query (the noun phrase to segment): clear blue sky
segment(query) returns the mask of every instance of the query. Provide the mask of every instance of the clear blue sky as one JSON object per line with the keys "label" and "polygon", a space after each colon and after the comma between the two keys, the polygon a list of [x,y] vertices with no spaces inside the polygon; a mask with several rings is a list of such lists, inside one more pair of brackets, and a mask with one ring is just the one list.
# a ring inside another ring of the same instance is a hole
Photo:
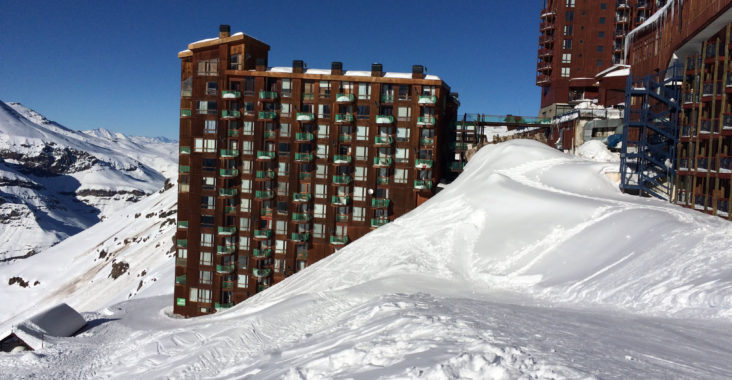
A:
{"label": "clear blue sky", "polygon": [[373,62],[382,62],[386,71],[409,72],[412,64],[424,64],[430,74],[438,75],[460,94],[461,112],[533,115],[538,114],[540,93],[535,81],[539,13],[540,3],[535,0],[481,0],[439,1],[435,0],[307,1],[200,1],[60,1],[4,0],[0,14],[0,100],[20,102],[73,129],[105,128],[133,135],[178,137],[180,69],[177,53],[187,48],[189,42],[217,36],[219,24],[231,24],[232,33],[241,31],[271,45],[269,64],[273,66],[289,66],[293,59],[303,59],[310,68],[329,68],[332,61],[343,61],[345,69],[368,70]]}

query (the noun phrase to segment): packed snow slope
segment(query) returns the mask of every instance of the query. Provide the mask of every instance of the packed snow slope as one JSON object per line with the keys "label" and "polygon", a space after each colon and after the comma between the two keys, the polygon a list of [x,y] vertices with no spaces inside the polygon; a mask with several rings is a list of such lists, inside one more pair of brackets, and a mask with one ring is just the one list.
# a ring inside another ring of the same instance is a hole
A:
{"label": "packed snow slope", "polygon": [[732,223],[655,200],[622,195],[604,173],[617,170],[617,164],[592,162],[567,155],[533,141],[515,140],[484,147],[474,156],[458,179],[422,206],[346,246],[342,250],[227,311],[190,320],[168,318],[173,296],[141,298],[85,315],[93,327],[76,338],[49,339],[49,346],[35,353],[0,355],[0,371],[19,377],[80,378],[102,377],[189,378],[414,378],[731,378],[732,370]]}
{"label": "packed snow slope", "polygon": [[138,201],[145,195],[153,193],[163,187],[166,178],[174,177],[177,171],[177,144],[166,139],[130,137],[103,130],[81,132],[68,129],[17,103],[0,102],[0,262],[15,258],[30,256],[94,224],[116,210]]}

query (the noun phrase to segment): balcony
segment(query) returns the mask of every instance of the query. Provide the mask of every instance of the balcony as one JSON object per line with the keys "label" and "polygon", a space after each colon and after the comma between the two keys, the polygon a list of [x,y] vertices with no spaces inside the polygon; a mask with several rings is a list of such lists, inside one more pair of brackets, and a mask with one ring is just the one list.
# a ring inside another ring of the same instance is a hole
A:
{"label": "balcony", "polygon": [[423,180],[415,180],[414,183],[414,189],[420,190],[427,189],[431,189],[432,187],[432,183],[431,181]]}
{"label": "balcony", "polygon": [[354,120],[354,116],[351,114],[347,114],[349,113],[345,114],[336,114],[335,117],[335,121],[336,123],[340,123],[353,122]]}
{"label": "balcony", "polygon": [[260,111],[258,114],[258,119],[263,120],[272,120],[276,118],[277,114],[276,112],[270,111]]}
{"label": "balcony", "polygon": [[393,161],[391,157],[374,157],[373,162],[373,166],[376,167],[384,167],[391,166]]}
{"label": "balcony", "polygon": [[295,138],[296,142],[312,142],[314,138],[314,134],[312,133],[296,133]]}
{"label": "balcony", "polygon": [[236,247],[232,245],[217,245],[217,254],[220,255],[226,255],[235,253]]}
{"label": "balcony", "polygon": [[270,229],[255,229],[254,232],[254,238],[259,239],[267,239],[272,237],[272,230]]}
{"label": "balcony", "polygon": [[[234,285],[232,281],[222,281],[222,286],[221,284],[222,289],[229,289],[227,290],[233,289]],[[233,307],[233,304],[232,305]]]}
{"label": "balcony", "polygon": [[255,175],[257,180],[258,179],[274,179],[276,175],[276,173],[272,170],[257,170]]}
{"label": "balcony", "polygon": [[294,193],[293,196],[293,201],[298,203],[307,202],[311,200],[312,196],[312,194],[308,193]]}
{"label": "balcony", "polygon": [[291,240],[298,242],[305,242],[309,240],[310,239],[310,235],[306,233],[291,233]]}
{"label": "balcony", "polygon": [[260,216],[262,216],[267,217],[267,216],[271,217],[273,214],[273,210],[272,208],[263,206],[260,210]]}
{"label": "balcony", "polygon": [[263,134],[264,138],[267,139],[273,139],[277,138],[277,131],[273,130],[265,130]]}
{"label": "balcony", "polygon": [[255,199],[263,200],[264,199],[273,199],[275,195],[274,191],[270,190],[258,190],[256,191],[255,192]]}
{"label": "balcony", "polygon": [[377,115],[375,120],[376,124],[393,124],[394,120],[393,116],[387,115]]}
{"label": "balcony", "polygon": [[253,268],[252,271],[253,275],[258,278],[264,278],[270,276],[272,272],[272,270],[268,268],[266,269]]}
{"label": "balcony", "polygon": [[335,220],[338,224],[338,222],[346,223],[349,221],[350,217],[350,215],[348,214],[336,214],[335,219]]}
{"label": "balcony", "polygon": [[418,100],[418,104],[429,104],[434,105],[437,101],[437,97],[433,95],[419,95]]}
{"label": "balcony", "polygon": [[266,100],[272,100],[277,99],[278,95],[277,92],[271,91],[259,91],[259,99]]}
{"label": "balcony", "polygon": [[237,129],[229,129],[227,132],[228,137],[239,137],[240,135],[240,131]]}
{"label": "balcony", "polygon": [[222,115],[220,116],[224,119],[230,119],[242,117],[240,111],[234,110],[222,110]]}
{"label": "balcony", "polygon": [[384,135],[379,135],[374,137],[374,145],[378,146],[391,145],[395,142],[392,136]]}
{"label": "balcony", "polygon": [[192,115],[192,110],[190,109],[181,109],[180,112],[180,116],[183,117],[191,117]]}
{"label": "balcony", "polygon": [[190,173],[190,166],[186,165],[179,165],[179,172],[182,173]]}
{"label": "balcony", "polygon": [[295,161],[300,162],[308,162],[313,161],[314,157],[312,153],[295,153]]}
{"label": "balcony", "polygon": [[377,208],[388,208],[390,204],[390,199],[378,198],[372,198],[372,202],[371,203],[372,207]]}
{"label": "balcony", "polygon": [[187,239],[177,239],[176,244],[177,247],[182,248],[187,248]]}
{"label": "balcony", "polygon": [[389,223],[389,220],[386,218],[372,218],[371,221],[371,227],[379,227]]}
{"label": "balcony", "polygon": [[224,99],[237,99],[241,97],[241,93],[239,91],[223,90],[221,94],[221,97]]}
{"label": "balcony", "polygon": [[377,177],[377,184],[382,185],[389,185],[390,183],[390,181],[389,177]]}
{"label": "balcony", "polygon": [[179,153],[182,154],[190,154],[191,152],[191,148],[187,146],[181,146],[179,149]]}
{"label": "balcony", "polygon": [[339,142],[348,143],[346,142],[351,142],[353,139],[352,135],[348,134],[340,134],[338,137]]}
{"label": "balcony", "polygon": [[347,236],[339,236],[331,235],[329,241],[330,239],[330,244],[337,245],[343,245],[347,244],[349,240]]}
{"label": "balcony", "polygon": [[238,194],[238,190],[235,188],[220,188],[219,191],[219,196],[226,197],[232,197],[237,195]]}
{"label": "balcony", "polygon": [[227,274],[232,272],[235,271],[235,265],[216,265],[216,272],[222,274]]}
{"label": "balcony", "polygon": [[229,158],[236,157],[239,155],[239,151],[237,150],[233,150],[221,149],[220,152],[220,156],[225,158]]}
{"label": "balcony", "polygon": [[234,235],[237,231],[237,227],[233,226],[219,226],[218,229],[218,235],[227,236]]}
{"label": "balcony", "polygon": [[292,216],[292,221],[296,222],[303,223],[309,222],[312,218],[312,216],[308,214],[304,213],[293,213]]}
{"label": "balcony", "polygon": [[257,159],[265,159],[270,160],[275,158],[276,154],[276,152],[272,151],[257,151]]}
{"label": "balcony", "polygon": [[186,283],[186,275],[184,274],[185,275],[177,276],[175,278],[175,284],[178,285],[185,285]]}
{"label": "balcony", "polygon": [[296,120],[299,121],[313,121],[314,119],[314,114],[312,113],[298,112],[296,115]]}
{"label": "balcony", "polygon": [[187,259],[185,258],[180,258],[176,257],[175,264],[177,266],[187,266]]}
{"label": "balcony", "polygon": [[435,121],[435,118],[432,116],[420,116],[422,117],[418,117],[417,125],[433,125]]}
{"label": "balcony", "polygon": [[301,172],[298,174],[298,178],[303,181],[308,181],[312,180],[313,177],[313,173],[311,172]]}
{"label": "balcony", "polygon": [[238,169],[220,169],[219,173],[220,177],[228,178],[231,177],[235,177],[239,175],[239,173]]}
{"label": "balcony", "polygon": [[177,227],[180,229],[187,229],[188,227],[188,221],[178,221]]}
{"label": "balcony", "polygon": [[215,310],[219,311],[220,310],[224,310],[232,307],[235,305],[232,303],[215,303],[214,306]]}
{"label": "balcony", "polygon": [[252,253],[252,256],[259,259],[271,257],[272,253],[272,249],[254,249]]}
{"label": "balcony", "polygon": [[349,204],[350,202],[350,197],[348,196],[339,196],[333,195],[331,198],[331,205],[340,206],[344,206]]}
{"label": "balcony", "polygon": [[392,95],[381,95],[381,97],[380,98],[382,103],[393,103],[394,99],[394,96]]}
{"label": "balcony", "polygon": [[336,95],[336,102],[342,103],[345,102],[352,102],[356,99],[355,98],[354,94],[349,94],[341,93]]}
{"label": "balcony", "polygon": [[426,146],[430,146],[434,145],[434,139],[432,138],[420,138],[420,145]]}
{"label": "balcony", "polygon": [[336,164],[348,164],[352,162],[352,157],[348,155],[334,155],[333,163]]}
{"label": "balcony", "polygon": [[351,183],[352,179],[350,175],[333,175],[332,180],[333,184],[344,185]]}
{"label": "balcony", "polygon": [[416,159],[415,162],[415,168],[422,169],[432,168],[433,164],[433,160],[421,159]]}

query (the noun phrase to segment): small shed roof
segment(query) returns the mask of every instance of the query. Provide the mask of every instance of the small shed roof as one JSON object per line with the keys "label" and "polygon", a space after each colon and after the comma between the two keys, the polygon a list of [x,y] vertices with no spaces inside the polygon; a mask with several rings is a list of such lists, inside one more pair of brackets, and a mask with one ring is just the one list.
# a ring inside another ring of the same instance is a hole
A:
{"label": "small shed roof", "polygon": [[[35,315],[29,319],[21,323],[13,332],[16,336],[27,344],[33,349],[40,348],[42,340],[45,336],[64,337],[72,336],[83,328],[86,324],[85,319],[75,310],[65,303],[62,303]],[[4,339],[7,337],[4,333],[0,340]]]}

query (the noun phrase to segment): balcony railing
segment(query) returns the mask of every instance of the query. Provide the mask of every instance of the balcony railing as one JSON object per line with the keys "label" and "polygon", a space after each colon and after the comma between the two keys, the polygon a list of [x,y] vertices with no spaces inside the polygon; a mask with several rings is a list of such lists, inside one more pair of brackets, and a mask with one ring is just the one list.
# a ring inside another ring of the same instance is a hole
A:
{"label": "balcony railing", "polygon": [[255,175],[257,179],[274,179],[276,175],[276,173],[272,170],[257,170]]}
{"label": "balcony railing", "polygon": [[389,185],[390,183],[390,178],[388,177],[377,177],[377,184],[382,185]]}
{"label": "balcony railing", "polygon": [[336,100],[338,102],[352,102],[356,99],[355,98],[354,94],[350,94],[340,93],[338,95],[337,93]]}
{"label": "balcony railing", "polygon": [[341,236],[331,235],[330,238],[330,244],[337,245],[343,245],[347,244],[349,240],[347,236]]}
{"label": "balcony railing", "polygon": [[238,169],[220,169],[219,174],[222,177],[235,177],[239,175],[239,173]]}
{"label": "balcony railing", "polygon": [[433,160],[423,159],[416,159],[415,162],[415,168],[425,169],[428,168],[432,168],[433,164]]}
{"label": "balcony railing", "polygon": [[295,161],[306,162],[312,161],[313,159],[314,158],[312,153],[295,153]]}
{"label": "balcony railing", "polygon": [[423,117],[418,117],[418,121],[417,124],[420,125],[430,125],[434,124],[435,120],[436,119],[432,116],[421,116]]}
{"label": "balcony railing", "polygon": [[255,191],[255,198],[258,199],[270,199],[274,198],[274,191],[270,190],[259,190]]}
{"label": "balcony railing", "polygon": [[381,97],[380,98],[382,103],[393,103],[394,99],[394,96],[392,95],[381,95]]}
{"label": "balcony railing", "polygon": [[238,189],[234,188],[220,188],[219,191],[219,196],[227,197],[236,196],[238,193]]}
{"label": "balcony railing", "polygon": [[350,197],[348,196],[339,196],[333,195],[331,198],[331,204],[334,205],[340,206],[344,206],[350,203]]}
{"label": "balcony railing", "polygon": [[186,165],[179,165],[179,172],[182,173],[189,173],[190,171],[190,166]]}
{"label": "balcony railing", "polygon": [[385,218],[372,218],[371,221],[371,227],[379,227],[389,223],[389,220]]}
{"label": "balcony railing", "polygon": [[294,193],[293,196],[293,201],[296,202],[306,202],[310,201],[312,197],[312,193]]}
{"label": "balcony railing", "polygon": [[187,239],[177,239],[176,244],[177,247],[182,248],[187,248]]}
{"label": "balcony railing", "polygon": [[308,214],[304,213],[293,213],[292,216],[292,221],[299,222],[307,222],[311,220],[312,218],[312,216]]}
{"label": "balcony railing", "polygon": [[395,121],[394,120],[393,116],[389,115],[377,115],[375,121],[378,124],[391,124]]}
{"label": "balcony railing", "polygon": [[226,274],[233,272],[235,269],[235,265],[216,265],[216,271],[217,273]]}
{"label": "balcony railing", "polygon": [[314,119],[314,114],[312,113],[298,112],[296,115],[296,120],[299,121],[313,121]]}
{"label": "balcony railing", "polygon": [[252,253],[253,257],[258,258],[266,258],[271,257],[272,253],[272,249],[253,249]]}
{"label": "balcony railing", "polygon": [[220,156],[223,157],[236,157],[239,155],[239,151],[237,150],[233,150],[221,149],[220,152]]}
{"label": "balcony railing", "polygon": [[232,303],[215,303],[214,306],[215,310],[222,310],[230,308],[234,306],[234,304]]}
{"label": "balcony railing", "polygon": [[227,132],[228,137],[237,137],[240,135],[240,131],[237,129],[229,129]]}
{"label": "balcony railing", "polygon": [[264,239],[271,238],[272,236],[272,230],[270,229],[255,229],[254,232],[254,237],[257,238]]}
{"label": "balcony railing", "polygon": [[348,155],[334,155],[334,160],[333,162],[337,164],[347,164],[352,162],[352,157]]}
{"label": "balcony railing", "polygon": [[236,233],[237,231],[237,227],[233,226],[219,226],[218,229],[218,234],[221,235],[232,235]]}
{"label": "balcony railing", "polygon": [[235,252],[236,248],[235,246],[231,245],[217,245],[217,254],[222,255],[231,254]]}
{"label": "balcony railing", "polygon": [[258,278],[262,278],[270,276],[270,275],[272,272],[272,270],[268,268],[266,269],[253,268],[252,271],[253,275]]}
{"label": "balcony railing", "polygon": [[185,285],[186,283],[186,275],[184,274],[185,275],[177,276],[175,278],[175,284]]}
{"label": "balcony railing", "polygon": [[310,234],[304,233],[291,233],[291,240],[299,242],[304,242],[309,240],[310,238]]}
{"label": "balcony railing", "polygon": [[392,136],[378,136],[378,135],[374,137],[374,144],[377,145],[390,145],[394,143],[394,140]]}
{"label": "balcony railing", "polygon": [[373,161],[373,165],[379,167],[387,166],[391,166],[392,164],[392,158],[390,157],[374,157]]}
{"label": "balcony railing", "polygon": [[276,99],[278,96],[277,92],[271,91],[259,91],[259,99],[270,100]]}
{"label": "balcony railing", "polygon": [[276,155],[276,152],[272,151],[257,151],[257,158],[260,159],[274,159]]}
{"label": "balcony railing", "polygon": [[258,114],[258,119],[263,120],[271,120],[276,118],[277,114],[276,112],[270,111],[260,111]]}
{"label": "balcony railing", "polygon": [[352,179],[350,175],[334,175],[333,178],[333,183],[335,184],[339,184],[343,185],[348,184],[352,181]]}
{"label": "balcony railing", "polygon": [[352,135],[348,134],[339,134],[338,137],[339,142],[351,142],[353,139]]}
{"label": "balcony railing", "polygon": [[241,97],[241,93],[239,91],[223,90],[221,94],[221,97],[225,99],[236,99]]}
{"label": "balcony railing", "polygon": [[192,110],[190,109],[181,109],[180,112],[180,116],[183,117],[188,117],[192,116]]}
{"label": "balcony railing", "polygon": [[415,180],[414,183],[414,188],[417,189],[431,189],[432,187],[432,183],[431,181],[421,180]]}
{"label": "balcony railing", "polygon": [[298,142],[309,142],[313,141],[314,137],[314,134],[312,133],[296,133],[295,140]]}
{"label": "balcony railing", "polygon": [[265,130],[263,134],[265,139],[272,139],[277,138],[277,132],[274,130]]}
{"label": "balcony railing", "polygon": [[191,152],[191,148],[187,146],[181,146],[179,149],[180,154],[190,154]]}
{"label": "balcony railing", "polygon": [[420,95],[418,98],[418,104],[435,104],[437,101],[437,97],[433,95]]}
{"label": "balcony railing", "polygon": [[221,117],[225,119],[233,118],[237,118],[241,117],[241,112],[236,110],[222,110],[222,114]]}
{"label": "balcony railing", "polygon": [[351,114],[336,114],[335,117],[335,122],[339,123],[342,122],[353,122],[354,120],[354,116]]}
{"label": "balcony railing", "polygon": [[188,225],[188,221],[178,221],[177,227],[180,229],[187,229],[189,224]]}
{"label": "balcony railing", "polygon": [[389,207],[390,203],[390,199],[376,198],[372,198],[372,202],[371,203],[372,207],[377,208],[385,208]]}

